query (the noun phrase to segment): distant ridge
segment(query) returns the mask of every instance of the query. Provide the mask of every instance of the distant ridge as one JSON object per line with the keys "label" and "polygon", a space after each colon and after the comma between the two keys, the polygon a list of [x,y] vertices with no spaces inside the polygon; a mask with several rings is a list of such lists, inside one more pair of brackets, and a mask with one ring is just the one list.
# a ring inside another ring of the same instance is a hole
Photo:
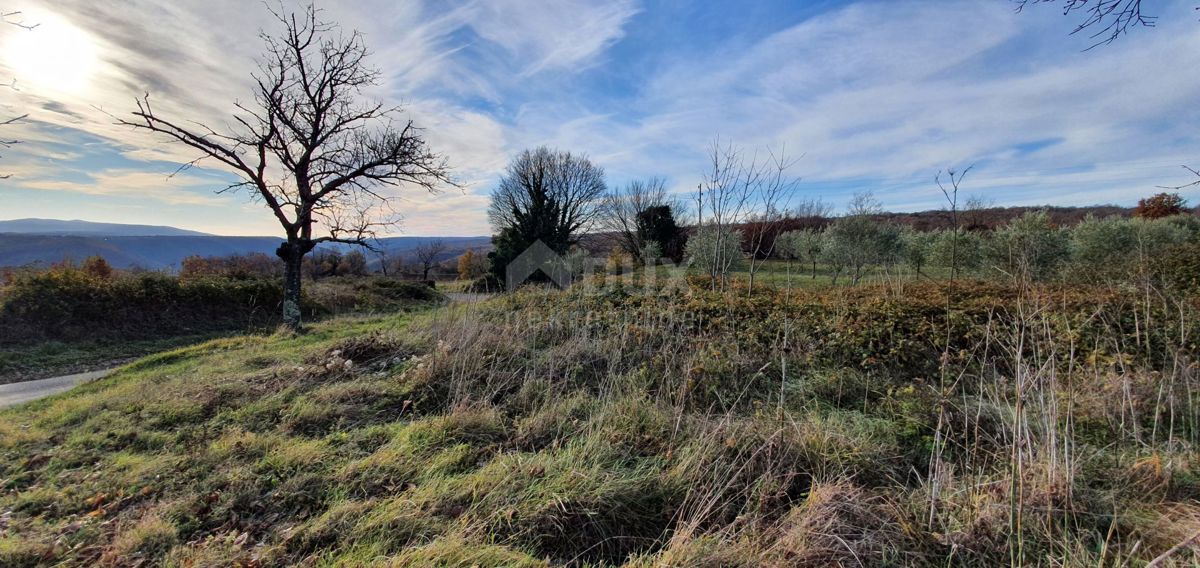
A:
{"label": "distant ridge", "polygon": [[30,235],[56,236],[131,237],[158,236],[213,236],[206,233],[165,226],[103,223],[80,220],[69,220],[26,218],[27,219],[0,220],[0,233],[14,233]]}

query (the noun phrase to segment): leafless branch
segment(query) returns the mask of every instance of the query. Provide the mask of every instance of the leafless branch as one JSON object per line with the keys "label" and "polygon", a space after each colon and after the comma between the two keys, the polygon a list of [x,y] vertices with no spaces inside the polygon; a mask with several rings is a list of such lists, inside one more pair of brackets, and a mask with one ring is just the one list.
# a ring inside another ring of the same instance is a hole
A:
{"label": "leafless branch", "polygon": [[[1128,32],[1131,27],[1154,27],[1157,17],[1143,14],[1140,0],[1062,0],[1063,4],[1063,14],[1084,13],[1084,18],[1071,33],[1072,35],[1088,29],[1097,30],[1089,38],[1097,40],[1089,49],[1102,45],[1109,44]],[[1016,0],[1018,13],[1033,4],[1054,3],[1060,0]]]}
{"label": "leafless branch", "polygon": [[1194,176],[1198,178],[1197,180],[1182,185],[1174,186],[1155,186],[1159,188],[1176,191],[1193,187],[1200,185],[1200,171],[1184,164],[1181,167],[1189,172]]}

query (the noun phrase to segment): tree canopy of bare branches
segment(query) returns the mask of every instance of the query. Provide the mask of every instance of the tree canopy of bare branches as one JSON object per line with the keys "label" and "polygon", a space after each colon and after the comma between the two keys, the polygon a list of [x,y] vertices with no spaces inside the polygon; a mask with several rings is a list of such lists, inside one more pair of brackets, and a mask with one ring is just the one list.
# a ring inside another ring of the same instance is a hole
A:
{"label": "tree canopy of bare branches", "polygon": [[[701,225],[710,225],[717,228],[712,254],[720,256],[732,248],[720,244],[721,235],[737,234],[723,229],[745,224],[747,230],[743,235],[750,252],[749,272],[751,291],[757,271],[774,248],[774,237],[779,235],[787,206],[800,180],[788,173],[797,161],[788,157],[785,149],[748,152],[730,143],[723,144],[717,138],[709,147],[709,169],[697,193],[697,212]],[[732,259],[715,258],[703,264],[709,268],[714,287],[725,280]]]}
{"label": "tree canopy of bare branches", "polygon": [[278,36],[261,33],[266,48],[255,79],[254,103],[238,104],[231,126],[222,131],[188,120],[165,117],[155,112],[149,94],[139,99],[132,119],[121,119],[119,123],[155,133],[196,150],[200,156],[182,168],[201,163],[215,163],[239,175],[240,181],[222,191],[245,189],[269,208],[287,237],[276,253],[286,262],[284,322],[299,328],[300,268],[303,256],[321,242],[338,242],[370,246],[378,230],[398,220],[391,197],[384,192],[387,186],[410,186],[433,192],[452,182],[446,160],[429,149],[421,130],[399,115],[400,109],[367,99],[362,90],[378,83],[379,73],[367,64],[368,51],[359,32],[344,33],[337,25],[322,20],[320,11],[311,6],[297,13],[273,12],[284,29]]}
{"label": "tree canopy of bare branches", "polygon": [[[648,233],[647,220],[655,208],[667,208],[674,219],[682,206],[667,193],[665,180],[658,178],[651,178],[646,180],[634,180],[617,189],[613,190],[604,197],[600,209],[598,228],[612,236],[618,245],[637,261],[653,261],[658,259],[641,259],[642,255],[653,236]],[[665,249],[670,243],[659,242],[660,248]]]}
{"label": "tree canopy of bare branches", "polygon": [[1087,49],[1111,43],[1134,27],[1151,27],[1155,25],[1156,17],[1145,15],[1142,11],[1142,0],[1016,0],[1018,13],[1033,4],[1061,3],[1061,8],[1064,15],[1083,14],[1083,19],[1071,33],[1075,34],[1086,30],[1094,32],[1090,37],[1097,42]]}
{"label": "tree canopy of bare branches", "polygon": [[[21,17],[21,12],[17,11],[11,12],[4,12],[0,8],[0,22],[21,28],[27,31],[31,31],[38,27],[38,24],[27,24]],[[28,113],[22,115],[0,118],[0,127],[12,125],[28,117]],[[9,148],[20,141],[7,137],[0,136],[0,148]],[[16,91],[16,79],[12,78],[10,83],[3,86]],[[8,179],[11,174],[0,174],[0,179]]]}
{"label": "tree canopy of bare branches", "polygon": [[422,268],[422,280],[429,280],[429,274],[432,268],[437,264],[439,256],[447,250],[446,244],[440,239],[425,240],[414,249],[414,254]]}

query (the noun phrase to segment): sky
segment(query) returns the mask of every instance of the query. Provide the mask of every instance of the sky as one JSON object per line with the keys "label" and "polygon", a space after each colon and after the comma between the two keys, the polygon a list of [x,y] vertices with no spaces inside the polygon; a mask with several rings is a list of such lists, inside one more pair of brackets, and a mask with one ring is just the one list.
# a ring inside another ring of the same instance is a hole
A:
{"label": "sky", "polygon": [[[605,169],[610,187],[653,175],[665,178],[672,190],[690,198],[707,165],[706,149],[716,138],[751,152],[783,149],[797,160],[790,173],[802,179],[792,199],[819,198],[841,209],[854,192],[869,190],[891,211],[935,209],[944,204],[933,178],[941,170],[975,164],[961,190],[999,205],[1133,205],[1141,197],[1194,179],[1181,165],[1200,166],[1200,21],[1193,0],[1145,0],[1144,10],[1160,17],[1155,28],[1139,28],[1110,45],[1095,47],[1087,34],[1069,34],[1082,16],[1064,16],[1058,4],[1037,5],[1018,14],[1010,0],[917,0],[701,2],[686,0],[481,0],[325,2],[317,3],[327,18],[364,34],[382,79],[367,95],[404,108],[436,151],[447,156],[461,187],[432,194],[406,187],[392,189],[404,222],[390,232],[411,235],[486,235],[488,196],[514,153],[541,145],[583,153]],[[257,33],[278,31],[265,4],[240,0],[0,0],[9,21],[37,27],[0,26],[0,86],[0,118],[28,114],[20,123],[0,127],[0,139],[22,140],[0,155],[0,219],[35,217],[168,225],[227,235],[279,235],[270,212],[243,193],[216,193],[234,180],[229,173],[204,164],[172,176],[179,166],[198,157],[188,149],[113,123],[133,110],[136,97],[148,92],[159,113],[218,126],[231,124],[236,102],[252,100],[251,76],[263,45]],[[1183,191],[1192,204],[1200,203],[1200,190]]]}

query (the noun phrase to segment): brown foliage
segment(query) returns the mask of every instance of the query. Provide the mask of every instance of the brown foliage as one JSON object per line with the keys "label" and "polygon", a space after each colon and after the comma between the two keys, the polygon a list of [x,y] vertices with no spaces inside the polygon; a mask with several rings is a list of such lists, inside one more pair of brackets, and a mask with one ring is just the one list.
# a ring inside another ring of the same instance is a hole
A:
{"label": "brown foliage", "polygon": [[1164,192],[1140,200],[1133,214],[1137,218],[1156,219],[1181,214],[1186,211],[1186,201],[1177,193],[1170,193]]}

